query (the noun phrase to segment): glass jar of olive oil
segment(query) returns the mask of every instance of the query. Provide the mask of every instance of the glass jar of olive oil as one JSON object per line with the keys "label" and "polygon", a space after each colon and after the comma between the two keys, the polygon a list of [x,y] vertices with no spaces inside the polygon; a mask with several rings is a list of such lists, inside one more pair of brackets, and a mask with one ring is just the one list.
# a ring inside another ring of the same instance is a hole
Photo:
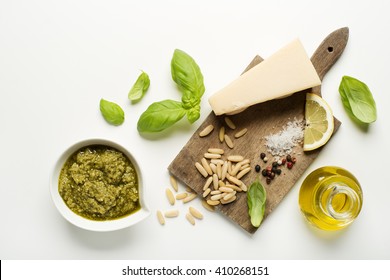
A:
{"label": "glass jar of olive oil", "polygon": [[361,186],[355,176],[348,171],[342,168],[333,166],[328,166],[317,169],[308,175],[302,184],[299,195],[299,203],[301,211],[309,222],[321,229],[326,230],[337,230],[345,227],[354,221],[360,212],[362,205],[363,199]]}

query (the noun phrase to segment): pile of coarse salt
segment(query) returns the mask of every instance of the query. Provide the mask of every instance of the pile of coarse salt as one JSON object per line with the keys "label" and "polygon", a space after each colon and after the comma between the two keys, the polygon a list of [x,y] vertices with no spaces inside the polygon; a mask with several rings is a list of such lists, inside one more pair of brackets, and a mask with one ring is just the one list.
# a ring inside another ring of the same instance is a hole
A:
{"label": "pile of coarse salt", "polygon": [[275,157],[279,157],[287,155],[292,153],[294,147],[303,142],[304,134],[304,120],[300,120],[294,119],[294,121],[290,121],[284,126],[283,126],[282,130],[275,134],[271,134],[265,137],[267,150]]}

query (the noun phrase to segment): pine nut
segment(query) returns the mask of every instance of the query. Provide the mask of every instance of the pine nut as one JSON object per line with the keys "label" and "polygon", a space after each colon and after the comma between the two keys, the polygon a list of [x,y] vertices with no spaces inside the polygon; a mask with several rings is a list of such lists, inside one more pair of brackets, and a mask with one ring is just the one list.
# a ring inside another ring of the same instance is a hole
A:
{"label": "pine nut", "polygon": [[176,195],[176,200],[181,200],[187,197],[188,195],[188,193],[180,193]]}
{"label": "pine nut", "polygon": [[217,175],[218,174],[213,174],[213,186],[215,190],[218,190],[219,186],[218,183],[219,179]]}
{"label": "pine nut", "polygon": [[205,153],[204,156],[205,158],[210,159],[217,159],[221,158],[221,155],[219,154]]}
{"label": "pine nut", "polygon": [[207,197],[208,194],[210,194],[211,190],[210,188],[207,188],[203,193],[202,195],[204,198]]}
{"label": "pine nut", "polygon": [[222,143],[224,141],[225,137],[225,128],[226,127],[222,126],[219,131],[219,141]]}
{"label": "pine nut", "polygon": [[165,212],[164,214],[166,218],[170,218],[177,217],[179,215],[179,211],[175,209],[174,210],[170,210]]}
{"label": "pine nut", "polygon": [[165,224],[165,220],[163,215],[161,211],[159,209],[157,212],[157,217],[160,224],[163,225]]}
{"label": "pine nut", "polygon": [[222,167],[221,180],[223,180],[227,177],[226,176],[228,169],[228,165],[227,161],[225,161]]}
{"label": "pine nut", "polygon": [[227,186],[225,184],[222,180],[219,180],[218,184],[219,186],[219,190],[222,186],[222,188]]}
{"label": "pine nut", "polygon": [[234,147],[234,145],[231,139],[228,135],[225,135],[225,142],[229,148],[233,149]]}
{"label": "pine nut", "polygon": [[239,187],[235,185],[230,184],[226,184],[226,187],[231,188],[236,191],[238,192],[242,192],[242,189]]}
{"label": "pine nut", "polygon": [[224,154],[224,150],[219,148],[209,148],[208,151],[209,153],[216,154],[222,154],[220,155]]}
{"label": "pine nut", "polygon": [[227,200],[222,200],[221,203],[223,204],[227,204],[232,202],[236,200],[236,196],[233,196],[233,197],[226,201]]}
{"label": "pine nut", "polygon": [[241,168],[241,163],[239,163],[241,162],[237,163],[229,174],[232,176],[236,176],[236,175]]}
{"label": "pine nut", "polygon": [[170,181],[171,185],[176,192],[178,191],[178,184],[176,178],[171,175],[170,177]]}
{"label": "pine nut", "polygon": [[250,160],[248,159],[244,159],[241,163],[241,165],[243,165],[250,164]]}
{"label": "pine nut", "polygon": [[241,186],[240,187],[241,190],[245,192],[247,192],[248,189],[246,185],[242,182]]}
{"label": "pine nut", "polygon": [[200,211],[193,207],[189,207],[189,211],[193,217],[197,218],[198,219],[203,219],[203,215]]}
{"label": "pine nut", "polygon": [[222,164],[225,162],[221,159],[211,159],[210,162],[216,165],[219,163]]}
{"label": "pine nut", "polygon": [[233,122],[229,117],[225,117],[224,119],[226,124],[227,124],[228,127],[234,130],[236,127],[236,126]]}
{"label": "pine nut", "polygon": [[208,174],[207,172],[199,162],[197,162],[196,161],[195,166],[200,173],[205,177],[209,176],[208,175]]}
{"label": "pine nut", "polygon": [[232,188],[226,187],[221,187],[218,189],[222,192],[232,193],[234,190]]}
{"label": "pine nut", "polygon": [[201,161],[201,163],[203,167],[209,175],[212,175],[213,173],[206,159],[204,158],[202,158]]}
{"label": "pine nut", "polygon": [[195,220],[193,216],[189,213],[186,214],[186,219],[193,225],[195,225]]}
{"label": "pine nut", "polygon": [[232,156],[228,156],[228,160],[232,162],[240,162],[244,160],[244,157],[239,155],[230,155]]}
{"label": "pine nut", "polygon": [[204,192],[207,188],[209,188],[210,185],[213,180],[212,176],[210,176],[205,183],[204,187],[203,188]]}
{"label": "pine nut", "polygon": [[221,163],[218,163],[217,166],[217,170],[216,168],[218,178],[221,179],[222,173],[222,167]]}
{"label": "pine nut", "polygon": [[211,195],[210,199],[216,201],[214,200],[219,200],[223,197],[222,196],[221,194],[217,194],[212,196]]}
{"label": "pine nut", "polygon": [[228,162],[228,171],[227,171],[230,175],[232,171],[232,164],[229,160]]}
{"label": "pine nut", "polygon": [[244,164],[246,165],[242,165],[240,169],[240,171],[246,168],[250,167],[250,165],[248,164]]}
{"label": "pine nut", "polygon": [[228,173],[227,178],[227,179],[232,183],[238,186],[241,186],[242,183],[243,182],[234,177],[229,175]]}
{"label": "pine nut", "polygon": [[211,191],[210,194],[213,195],[221,194],[221,191],[219,190],[213,190],[215,191]]}
{"label": "pine nut", "polygon": [[194,193],[190,193],[187,197],[183,199],[183,203],[187,203],[191,201],[197,197],[198,196]]}
{"label": "pine nut", "polygon": [[172,192],[168,187],[166,190],[166,195],[170,204],[173,205],[175,204],[175,198]]}
{"label": "pine nut", "polygon": [[212,169],[213,173],[216,173],[216,164],[212,162],[210,164],[210,168]]}
{"label": "pine nut", "polygon": [[220,204],[220,201],[218,200],[212,200],[210,199],[206,201],[207,203],[208,204],[212,206],[215,206]]}
{"label": "pine nut", "polygon": [[214,212],[215,210],[214,206],[211,205],[206,202],[208,201],[202,200],[202,206],[207,210],[211,212]]}
{"label": "pine nut", "polygon": [[247,128],[245,128],[241,130],[234,135],[236,137],[234,138],[239,138],[246,134],[247,132]]}
{"label": "pine nut", "polygon": [[250,171],[251,169],[250,167],[246,167],[248,168],[244,169],[237,174],[236,178],[239,179],[240,179]]}
{"label": "pine nut", "polygon": [[234,195],[235,197],[236,192],[234,191],[235,192],[228,193],[223,199],[223,200],[227,201],[230,200]]}
{"label": "pine nut", "polygon": [[207,127],[202,130],[199,134],[200,137],[204,137],[208,135],[212,132],[214,128],[213,125],[208,125]]}

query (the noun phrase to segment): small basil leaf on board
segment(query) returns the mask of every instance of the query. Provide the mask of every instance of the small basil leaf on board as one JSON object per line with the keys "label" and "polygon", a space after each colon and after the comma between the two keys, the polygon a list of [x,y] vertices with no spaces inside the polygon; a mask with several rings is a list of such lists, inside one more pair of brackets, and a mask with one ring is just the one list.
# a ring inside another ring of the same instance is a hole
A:
{"label": "small basil leaf on board", "polygon": [[140,117],[137,124],[137,128],[139,132],[158,132],[163,130],[171,126],[182,118],[186,114],[186,110],[182,107],[182,103],[177,101],[171,100],[163,100],[163,101],[152,103],[147,109]]}
{"label": "small basil leaf on board", "polygon": [[125,116],[124,117],[124,112],[120,106],[115,103],[102,99],[100,101],[100,110],[105,120],[109,123],[113,125],[120,125],[124,122]]}
{"label": "small basil leaf on board", "polygon": [[367,124],[376,121],[377,117],[376,104],[371,92],[366,84],[362,82],[355,78],[348,76],[343,76],[339,87],[339,91],[341,98],[343,104],[348,113],[355,117],[359,121]]}
{"label": "small basil leaf on board", "polygon": [[148,74],[142,71],[142,72],[139,76],[131,89],[128,94],[128,98],[133,102],[138,102],[144,96],[150,85],[150,80]]}
{"label": "small basil leaf on board", "polygon": [[259,227],[263,219],[265,211],[266,199],[266,193],[265,189],[259,181],[260,180],[257,180],[251,184],[247,193],[247,202],[249,210],[249,215],[251,220],[251,224],[255,227]]}
{"label": "small basil leaf on board", "polygon": [[182,101],[185,106],[193,106],[192,104],[199,102],[205,91],[204,80],[203,76],[200,69],[198,65],[192,57],[182,50],[176,49],[174,52],[171,62],[171,72],[172,78],[178,86],[183,95]]}

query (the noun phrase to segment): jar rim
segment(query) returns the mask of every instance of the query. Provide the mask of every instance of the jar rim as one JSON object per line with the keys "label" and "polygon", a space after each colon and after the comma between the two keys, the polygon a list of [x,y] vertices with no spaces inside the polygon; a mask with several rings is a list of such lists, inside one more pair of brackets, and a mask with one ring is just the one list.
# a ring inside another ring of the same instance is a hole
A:
{"label": "jar rim", "polygon": [[[327,190],[331,189],[330,193],[326,199],[326,208],[324,212],[333,218],[337,220],[348,220],[356,218],[358,214],[352,210],[360,206],[361,202],[360,198],[356,191],[348,186],[342,183],[331,183],[327,189]],[[343,211],[336,210],[333,205],[333,201],[335,197],[342,194],[345,195],[349,203],[345,202],[343,208],[342,206]],[[349,207],[344,209],[344,206],[348,206]],[[324,193],[325,189],[323,192]]]}

